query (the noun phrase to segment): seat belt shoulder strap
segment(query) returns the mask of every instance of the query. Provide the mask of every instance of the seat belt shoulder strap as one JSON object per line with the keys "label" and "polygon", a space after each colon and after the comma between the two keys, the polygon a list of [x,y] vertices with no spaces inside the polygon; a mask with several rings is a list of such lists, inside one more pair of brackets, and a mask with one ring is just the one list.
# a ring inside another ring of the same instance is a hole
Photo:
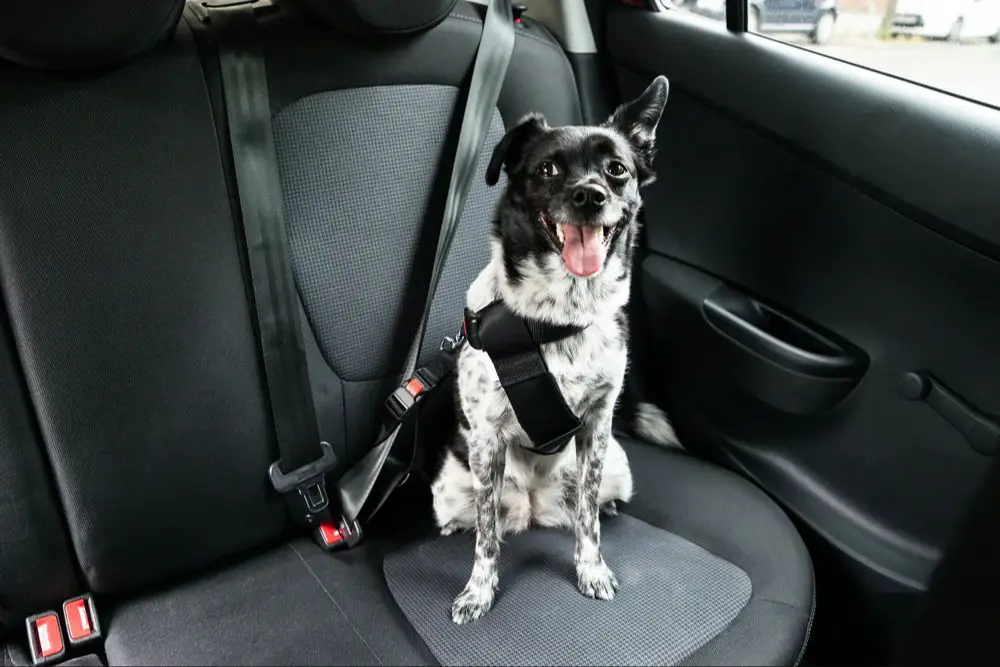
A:
{"label": "seat belt shoulder strap", "polygon": [[[515,42],[515,30],[511,0],[489,0],[462,118],[429,285],[417,333],[410,347],[402,375],[404,385],[415,376],[434,298],[461,216],[503,84]],[[417,456],[418,439],[405,429],[406,419],[393,422],[373,449],[338,481],[337,487],[344,515],[350,522],[359,518],[364,522],[373,515],[401,481],[407,477]],[[390,409],[395,400],[390,396]]]}
{"label": "seat belt shoulder strap", "polygon": [[291,262],[272,129],[265,61],[257,36],[256,9],[271,6],[266,0],[257,3],[245,0],[209,0],[194,4],[198,18],[207,23],[217,42],[223,92],[256,315],[256,325],[263,359],[269,401],[280,457],[267,471],[273,487],[286,498],[292,520],[301,525],[314,526],[328,518],[329,499],[325,475],[335,467],[336,457],[329,443],[320,442],[298,310],[298,298]]}

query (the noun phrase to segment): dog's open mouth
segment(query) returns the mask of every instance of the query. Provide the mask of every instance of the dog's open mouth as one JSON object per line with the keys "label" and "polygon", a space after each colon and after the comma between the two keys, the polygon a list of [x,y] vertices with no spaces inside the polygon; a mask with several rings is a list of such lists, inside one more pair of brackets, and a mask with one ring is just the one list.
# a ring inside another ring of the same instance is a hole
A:
{"label": "dog's open mouth", "polygon": [[555,223],[548,214],[539,210],[538,218],[561,254],[564,264],[570,273],[579,277],[588,277],[597,273],[604,263],[614,228],[597,225],[579,225]]}

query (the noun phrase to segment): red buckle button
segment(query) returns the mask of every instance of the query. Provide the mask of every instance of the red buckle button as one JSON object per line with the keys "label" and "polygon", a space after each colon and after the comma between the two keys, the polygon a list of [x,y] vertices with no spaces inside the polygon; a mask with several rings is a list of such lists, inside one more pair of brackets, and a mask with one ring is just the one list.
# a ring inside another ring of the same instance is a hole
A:
{"label": "red buckle button", "polygon": [[415,399],[424,389],[422,382],[418,378],[414,377],[407,382],[405,386],[407,392],[411,394]]}
{"label": "red buckle button", "polygon": [[63,604],[63,613],[67,629],[67,633],[70,644],[75,645],[100,637],[100,629],[92,597],[88,594],[68,600]]}
{"label": "red buckle button", "polygon": [[60,657],[65,653],[65,646],[63,640],[59,615],[51,610],[28,618],[26,622],[29,638],[29,644],[33,664],[37,665],[45,663]]}
{"label": "red buckle button", "polygon": [[343,540],[343,536],[338,528],[331,523],[321,523],[319,527],[319,536],[322,541],[324,546],[331,547]]}

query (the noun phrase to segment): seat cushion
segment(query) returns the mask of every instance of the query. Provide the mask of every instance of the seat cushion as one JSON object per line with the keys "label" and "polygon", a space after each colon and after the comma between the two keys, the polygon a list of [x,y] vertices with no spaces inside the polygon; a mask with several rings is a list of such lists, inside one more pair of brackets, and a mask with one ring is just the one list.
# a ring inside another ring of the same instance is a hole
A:
{"label": "seat cushion", "polygon": [[507,538],[501,550],[501,584],[498,598],[490,614],[468,626],[455,626],[450,619],[450,604],[467,579],[474,549],[471,534],[431,539],[388,556],[385,567],[388,584],[398,604],[442,664],[792,664],[798,661],[806,641],[813,608],[813,584],[810,557],[790,521],[768,497],[740,477],[680,453],[668,452],[635,442],[625,442],[636,480],[636,497],[622,516],[603,520],[602,552],[620,579],[620,591],[612,603],[590,601],[576,591],[573,564],[573,537],[568,531],[538,530]]}
{"label": "seat cushion", "polygon": [[433,657],[395,606],[382,577],[381,562],[388,543],[372,538],[349,552],[329,553],[322,551],[308,538],[299,538],[207,576],[119,604],[112,612],[107,631],[106,650],[109,665],[312,665],[334,665],[433,664]]}

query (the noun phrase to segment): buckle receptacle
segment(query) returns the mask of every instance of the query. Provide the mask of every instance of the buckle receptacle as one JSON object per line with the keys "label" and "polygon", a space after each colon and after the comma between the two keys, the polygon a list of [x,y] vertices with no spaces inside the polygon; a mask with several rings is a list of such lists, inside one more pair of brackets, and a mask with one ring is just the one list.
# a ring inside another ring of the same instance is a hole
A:
{"label": "buckle receptacle", "polygon": [[362,536],[362,531],[358,520],[350,521],[343,518],[336,522],[324,521],[313,530],[314,541],[325,551],[333,551],[352,547],[359,542]]}
{"label": "buckle receptacle", "polygon": [[288,473],[281,471],[281,460],[276,461],[270,465],[268,472],[272,485],[278,493],[284,495],[296,490],[301,498],[305,510],[304,523],[311,525],[317,521],[317,516],[329,507],[329,497],[326,486],[326,474],[333,470],[336,464],[336,456],[330,444],[326,442],[320,442],[322,453],[320,458]]}

